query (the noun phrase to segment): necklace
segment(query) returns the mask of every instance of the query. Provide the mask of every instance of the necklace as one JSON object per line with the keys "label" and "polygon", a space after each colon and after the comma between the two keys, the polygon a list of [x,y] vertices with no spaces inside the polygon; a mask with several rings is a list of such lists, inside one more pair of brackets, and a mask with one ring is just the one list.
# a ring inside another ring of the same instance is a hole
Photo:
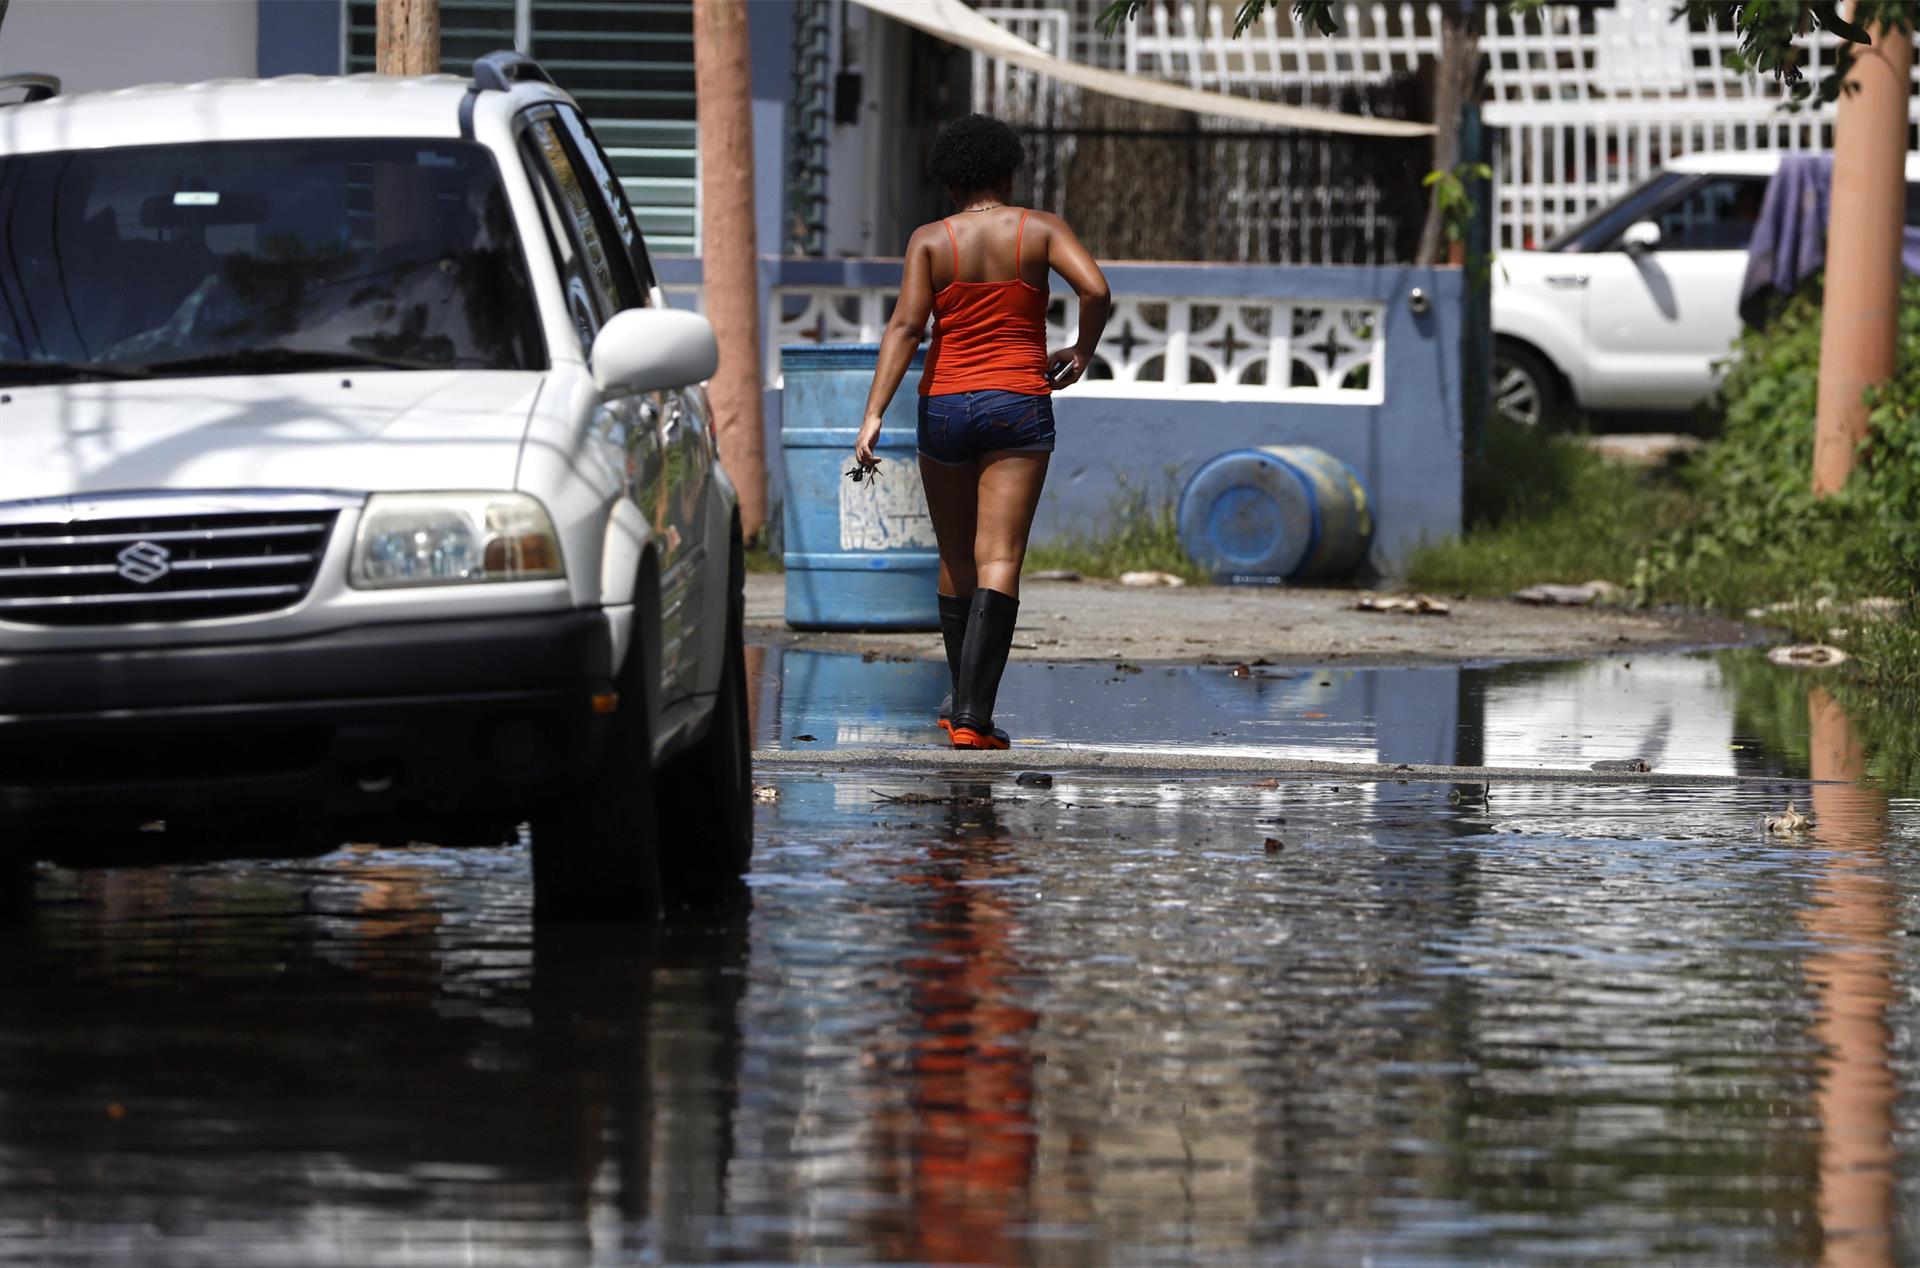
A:
{"label": "necklace", "polygon": [[990,210],[1000,209],[1006,205],[1002,203],[996,203],[985,206],[979,207],[967,207],[961,209],[963,214],[982,212]]}

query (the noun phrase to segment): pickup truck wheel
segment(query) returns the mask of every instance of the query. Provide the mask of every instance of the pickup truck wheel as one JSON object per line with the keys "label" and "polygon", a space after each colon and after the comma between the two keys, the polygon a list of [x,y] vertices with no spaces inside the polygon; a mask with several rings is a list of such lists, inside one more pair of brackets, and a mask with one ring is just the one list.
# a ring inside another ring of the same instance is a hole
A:
{"label": "pickup truck wheel", "polygon": [[586,783],[567,792],[533,818],[531,842],[535,919],[550,921],[643,922],[657,918],[660,892],[656,848],[655,784],[644,657],[631,655],[615,683],[619,697],[600,767]]}
{"label": "pickup truck wheel", "polygon": [[1495,413],[1511,422],[1531,426],[1556,422],[1564,407],[1561,383],[1552,366],[1530,349],[1513,344],[1496,344],[1493,361],[1492,405]]}
{"label": "pickup truck wheel", "polygon": [[663,767],[659,782],[660,867],[664,900],[668,911],[712,912],[738,908],[745,899],[744,877],[750,862],[753,829],[750,743],[744,649],[744,555],[737,537],[732,548],[729,601],[722,670],[707,736]]}

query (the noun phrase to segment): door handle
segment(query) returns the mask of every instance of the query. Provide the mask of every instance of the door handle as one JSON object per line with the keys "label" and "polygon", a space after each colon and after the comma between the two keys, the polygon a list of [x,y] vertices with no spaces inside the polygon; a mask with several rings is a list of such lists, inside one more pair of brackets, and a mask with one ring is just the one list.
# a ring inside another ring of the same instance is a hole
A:
{"label": "door handle", "polygon": [[1577,288],[1584,287],[1588,284],[1589,278],[1587,274],[1558,274],[1545,276],[1543,280],[1547,285],[1558,288]]}

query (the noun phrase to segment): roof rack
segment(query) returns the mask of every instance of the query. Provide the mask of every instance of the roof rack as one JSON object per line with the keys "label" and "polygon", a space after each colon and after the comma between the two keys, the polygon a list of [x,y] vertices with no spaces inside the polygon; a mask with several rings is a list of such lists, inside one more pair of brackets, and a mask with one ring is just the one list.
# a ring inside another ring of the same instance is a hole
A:
{"label": "roof rack", "polygon": [[553,84],[552,78],[533,58],[513,50],[501,50],[476,58],[473,65],[472,85],[477,90],[508,91],[519,82],[538,82]]}
{"label": "roof rack", "polygon": [[12,89],[25,89],[24,94],[18,102],[3,104],[22,104],[45,100],[60,95],[62,81],[55,75],[38,72],[24,72],[0,76],[0,94]]}

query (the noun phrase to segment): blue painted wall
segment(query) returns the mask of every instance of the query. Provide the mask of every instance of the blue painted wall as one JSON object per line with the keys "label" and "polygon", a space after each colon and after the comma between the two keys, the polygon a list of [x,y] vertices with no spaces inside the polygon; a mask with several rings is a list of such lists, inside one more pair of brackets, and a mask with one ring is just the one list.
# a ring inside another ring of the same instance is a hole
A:
{"label": "blue painted wall", "polygon": [[[1129,399],[1077,395],[1071,388],[1055,397],[1058,445],[1034,529],[1039,541],[1102,524],[1123,489],[1146,489],[1151,496],[1173,498],[1197,465],[1228,449],[1270,444],[1307,444],[1321,447],[1355,467],[1368,487],[1376,511],[1375,566],[1390,573],[1417,543],[1460,531],[1463,436],[1460,381],[1464,276],[1456,269],[1302,267],[1195,264],[1115,264],[1105,268],[1115,294],[1144,293],[1201,297],[1380,301],[1385,321],[1386,367],[1383,398],[1377,405]],[[886,260],[781,259],[762,257],[762,286],[897,286],[900,263]],[[659,260],[663,280],[677,285],[699,282],[698,259]],[[769,459],[779,453],[780,393],[767,393]],[[1430,297],[1427,313],[1415,315],[1408,300],[1416,287]],[[778,503],[784,486],[778,473],[769,473],[773,499]]]}
{"label": "blue painted wall", "polygon": [[793,0],[756,0],[748,6],[755,182],[757,254],[775,255],[784,250],[784,199],[786,112],[792,89]]}
{"label": "blue painted wall", "polygon": [[341,67],[341,33],[342,11],[340,0],[258,0],[258,75],[263,78],[287,74],[339,74]]}

